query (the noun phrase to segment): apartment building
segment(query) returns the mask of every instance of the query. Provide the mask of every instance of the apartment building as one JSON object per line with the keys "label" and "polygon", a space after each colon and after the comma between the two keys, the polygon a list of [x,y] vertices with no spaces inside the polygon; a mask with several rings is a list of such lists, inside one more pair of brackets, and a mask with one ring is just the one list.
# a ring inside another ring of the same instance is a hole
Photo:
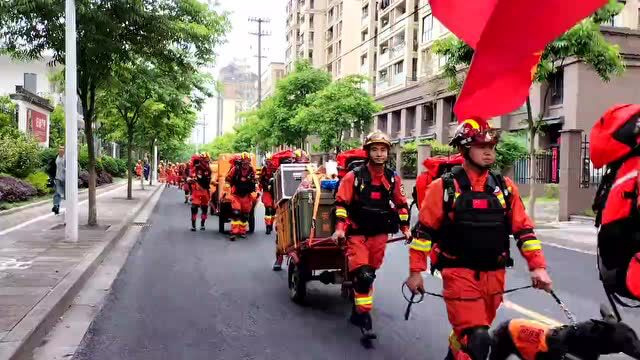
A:
{"label": "apartment building", "polygon": [[[576,61],[568,62],[548,84],[533,84],[531,92],[533,113],[538,115],[544,108],[545,132],[538,140],[538,146],[543,149],[559,143],[561,130],[581,130],[587,133],[593,122],[611,105],[621,102],[638,102],[640,97],[640,48],[640,0],[627,0],[622,13],[601,30],[609,42],[619,45],[627,67],[624,75],[604,84],[591,69],[583,63]],[[395,141],[423,138],[434,139],[446,143],[453,134],[457,123],[453,110],[456,95],[448,89],[448,81],[442,77],[441,70],[444,60],[432,52],[432,45],[436,39],[449,35],[449,31],[432,16],[428,1],[420,0],[418,4],[417,49],[415,53],[416,67],[416,81],[410,76],[402,75],[402,71],[413,71],[412,67],[406,68],[407,63],[414,60],[414,53],[405,48],[403,65],[398,65],[401,54],[396,58],[390,54],[390,60],[382,59],[378,60],[378,83],[382,76],[397,76],[397,82],[405,81],[404,86],[396,85],[391,78],[382,87],[376,86],[376,99],[384,106],[384,110],[374,118],[374,127],[389,133]],[[509,114],[493,119],[493,124],[506,130],[518,130],[523,128],[522,120],[527,116],[524,104],[521,108]],[[393,31],[389,45],[402,44],[402,37]],[[395,5],[393,17],[404,10],[396,10],[404,1],[394,0],[389,7]],[[385,17],[389,15],[388,11],[379,13],[381,28]],[[379,52],[388,37],[379,38]],[[548,89],[547,104],[542,104]],[[405,29],[405,37],[413,33]]]}
{"label": "apartment building", "polygon": [[[292,71],[296,59],[308,59],[314,67],[325,69],[336,79],[353,74],[360,74],[373,78],[377,66],[376,61],[376,42],[374,36],[377,32],[377,4],[375,0],[291,0],[287,6],[287,47],[285,64],[287,72]],[[373,94],[374,88],[373,82],[367,82],[366,87]]]}
{"label": "apartment building", "polygon": [[240,113],[250,110],[252,105],[258,100],[257,84],[258,76],[250,71],[249,67],[246,63],[238,62],[234,62],[222,68],[219,73],[218,80],[222,85],[222,90],[217,99],[216,128],[216,135],[221,135],[228,132],[232,132],[235,125],[239,124],[241,120],[239,116]]}
{"label": "apartment building", "polygon": [[287,47],[285,55],[285,68],[286,72],[292,72],[296,59],[308,59],[314,67],[322,68],[326,65],[325,50],[326,9],[328,0],[289,0],[286,7],[286,35]]}

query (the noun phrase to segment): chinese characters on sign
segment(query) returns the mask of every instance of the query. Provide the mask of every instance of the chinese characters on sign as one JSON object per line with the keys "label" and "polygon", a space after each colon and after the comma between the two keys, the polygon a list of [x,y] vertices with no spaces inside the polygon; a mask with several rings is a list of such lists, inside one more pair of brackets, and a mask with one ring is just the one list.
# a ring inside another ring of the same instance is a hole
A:
{"label": "chinese characters on sign", "polygon": [[47,139],[48,128],[48,124],[47,115],[37,111],[31,109],[27,109],[27,125],[28,133],[30,134],[41,143],[45,143]]}

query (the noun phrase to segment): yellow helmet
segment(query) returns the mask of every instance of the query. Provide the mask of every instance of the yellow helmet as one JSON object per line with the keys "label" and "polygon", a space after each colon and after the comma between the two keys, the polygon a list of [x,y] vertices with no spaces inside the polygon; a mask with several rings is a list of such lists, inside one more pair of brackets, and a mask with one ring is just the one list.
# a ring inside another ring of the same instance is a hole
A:
{"label": "yellow helmet", "polygon": [[241,161],[249,162],[251,159],[251,158],[250,154],[246,152],[242,152],[240,158]]}
{"label": "yellow helmet", "polygon": [[388,135],[385,133],[379,130],[375,130],[367,135],[363,144],[363,148],[366,149],[370,146],[374,144],[383,144],[389,147],[390,149],[391,145],[391,141]]}

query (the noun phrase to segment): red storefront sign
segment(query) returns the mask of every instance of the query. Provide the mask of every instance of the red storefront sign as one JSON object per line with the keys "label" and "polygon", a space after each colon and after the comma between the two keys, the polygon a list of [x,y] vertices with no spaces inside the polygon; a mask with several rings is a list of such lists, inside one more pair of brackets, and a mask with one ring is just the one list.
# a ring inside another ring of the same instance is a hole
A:
{"label": "red storefront sign", "polygon": [[48,124],[47,115],[37,111],[31,109],[27,109],[27,120],[28,132],[36,139],[41,143],[45,143],[47,139],[48,128]]}
{"label": "red storefront sign", "polygon": [[559,183],[559,148],[558,146],[554,146],[551,148],[552,152],[552,164],[551,179],[551,183]]}

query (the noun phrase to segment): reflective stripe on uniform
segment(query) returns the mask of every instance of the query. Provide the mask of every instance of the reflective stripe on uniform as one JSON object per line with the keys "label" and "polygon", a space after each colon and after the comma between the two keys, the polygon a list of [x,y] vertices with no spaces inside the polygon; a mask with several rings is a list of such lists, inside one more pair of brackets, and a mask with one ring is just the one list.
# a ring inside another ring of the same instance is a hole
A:
{"label": "reflective stripe on uniform", "polygon": [[336,216],[340,218],[347,218],[347,213],[346,209],[342,208],[337,208],[336,211]]}
{"label": "reflective stripe on uniform", "polygon": [[453,331],[450,333],[449,340],[450,348],[454,351],[456,352],[461,350],[462,347],[460,342],[454,332]]}
{"label": "reflective stripe on uniform", "polygon": [[408,221],[409,219],[409,215],[407,214],[399,214],[400,221]]}
{"label": "reflective stripe on uniform", "polygon": [[506,203],[503,192],[501,191],[497,193],[496,192],[496,196],[500,203],[503,208],[506,208]]}
{"label": "reflective stripe on uniform", "polygon": [[432,248],[432,243],[430,240],[414,239],[411,243],[410,248],[417,251],[428,252],[430,252]]}
{"label": "reflective stripe on uniform", "polygon": [[356,296],[354,300],[355,300],[355,305],[357,306],[361,306],[372,305],[373,303],[373,296],[359,297]]}
{"label": "reflective stripe on uniform", "polygon": [[524,252],[529,252],[533,251],[540,250],[542,249],[541,242],[540,240],[535,239],[531,240],[528,240],[522,243],[521,250]]}

